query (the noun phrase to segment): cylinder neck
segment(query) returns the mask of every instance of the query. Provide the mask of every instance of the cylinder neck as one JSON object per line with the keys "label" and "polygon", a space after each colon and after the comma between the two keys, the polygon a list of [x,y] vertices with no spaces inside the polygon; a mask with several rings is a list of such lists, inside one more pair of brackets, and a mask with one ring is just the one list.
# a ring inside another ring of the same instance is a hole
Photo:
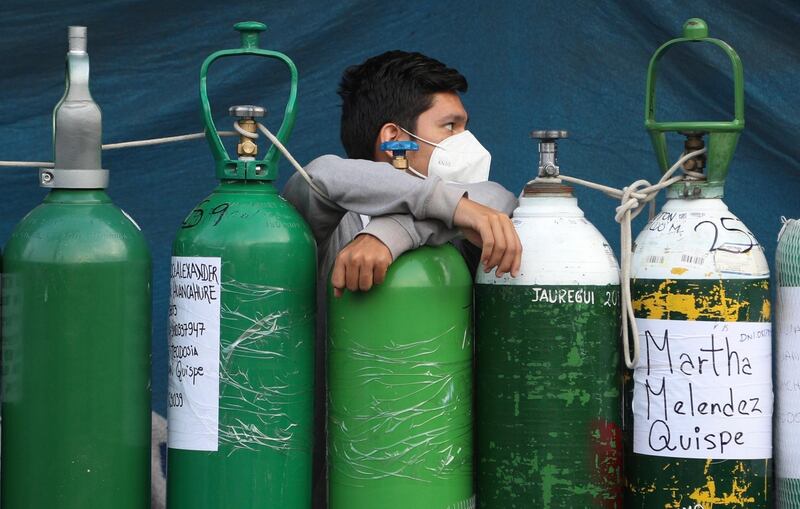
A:
{"label": "cylinder neck", "polygon": [[78,204],[92,204],[111,203],[111,199],[104,189],[65,189],[55,188],[48,193],[44,200],[45,203]]}
{"label": "cylinder neck", "polygon": [[561,180],[556,178],[538,178],[526,184],[522,196],[526,198],[533,198],[547,196],[573,197],[573,187],[563,184]]}
{"label": "cylinder neck", "polygon": [[70,26],[68,29],[68,36],[69,52],[84,53],[87,51],[87,28],[83,26]]}
{"label": "cylinder neck", "polygon": [[514,212],[514,218],[529,217],[583,217],[584,213],[578,206],[577,200],[574,196],[566,194],[554,194],[550,195],[540,195],[532,197],[527,197],[523,196],[520,200],[519,206]]}
{"label": "cylinder neck", "polygon": [[277,190],[272,181],[264,180],[222,180],[215,191],[218,192],[245,193],[254,193],[277,194]]}

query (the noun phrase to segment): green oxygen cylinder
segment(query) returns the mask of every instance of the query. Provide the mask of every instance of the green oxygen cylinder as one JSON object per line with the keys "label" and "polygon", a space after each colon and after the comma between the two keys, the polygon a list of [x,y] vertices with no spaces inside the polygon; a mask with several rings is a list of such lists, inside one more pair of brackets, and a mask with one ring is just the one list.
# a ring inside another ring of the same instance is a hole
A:
{"label": "green oxygen cylinder", "polygon": [[622,507],[622,453],[620,413],[621,373],[619,367],[619,267],[607,241],[585,217],[570,189],[560,181],[556,153],[556,140],[567,137],[566,131],[533,131],[532,137],[540,139],[539,176],[526,185],[512,219],[523,246],[520,274],[515,278],[477,271],[475,290],[476,322],[476,456],[478,508],[490,509]]}
{"label": "green oxygen cylinder", "polygon": [[[625,379],[626,507],[639,509],[662,508],[772,508],[772,418],[773,410],[771,313],[768,264],[761,245],[722,200],[725,180],[744,122],[743,64],[732,47],[723,41],[708,37],[708,28],[701,19],[690,19],[684,26],[684,36],[665,43],[654,54],[647,74],[646,123],[662,172],[670,167],[665,133],[678,132],[685,136],[685,154],[703,149],[707,139],[707,151],[684,161],[685,176],[668,187],[666,204],[637,237],[631,259],[630,288],[639,355]],[[728,55],[733,71],[735,109],[732,121],[656,122],[655,117],[655,91],[657,63],[668,49],[681,44],[712,44]]]}
{"label": "green oxygen cylinder", "polygon": [[6,509],[84,509],[89,507],[150,508],[150,438],[151,260],[146,242],[137,225],[107,196],[108,171],[101,169],[101,112],[89,93],[89,59],[86,50],[86,27],[69,27],[66,91],[53,113],[55,166],[40,172],[41,186],[51,189],[43,203],[26,215],[13,231],[5,250],[2,298],[4,305],[2,372],[2,507]]}
{"label": "green oxygen cylinder", "polygon": [[241,134],[237,159],[229,158],[212,119],[206,84],[207,68],[219,58],[244,55],[276,59],[288,66],[291,74],[290,96],[277,138],[285,144],[294,124],[297,87],[297,69],[285,54],[258,48],[258,34],[267,28],[261,23],[245,22],[234,26],[241,34],[242,48],[215,52],[203,62],[200,77],[200,93],[206,132],[216,163],[219,186],[187,216],[173,244],[169,317],[168,420],[168,508],[173,509],[271,508],[308,509],[311,503],[311,476],[314,336],[315,328],[316,247],[311,231],[297,211],[279,196],[274,185],[279,153],[273,145],[262,159],[256,159],[258,146],[252,141],[264,109],[256,106],[235,106],[229,109]]}
{"label": "green oxygen cylinder", "polygon": [[775,451],[776,507],[780,509],[800,509],[800,396],[800,378],[797,374],[800,370],[800,222],[796,219],[789,219],[785,223],[779,235],[775,263],[777,287],[776,291],[775,378]]}
{"label": "green oxygen cylinder", "polygon": [[[334,509],[404,509],[410,507],[432,509],[466,509],[474,507],[472,469],[472,279],[460,253],[450,244],[439,247],[423,247],[400,256],[390,267],[384,282],[365,293],[346,292],[342,297],[334,298],[330,287],[328,294],[329,362],[329,508]],[[408,166],[403,151],[417,148],[414,142],[397,142],[381,149],[395,151],[394,166],[401,169]]]}

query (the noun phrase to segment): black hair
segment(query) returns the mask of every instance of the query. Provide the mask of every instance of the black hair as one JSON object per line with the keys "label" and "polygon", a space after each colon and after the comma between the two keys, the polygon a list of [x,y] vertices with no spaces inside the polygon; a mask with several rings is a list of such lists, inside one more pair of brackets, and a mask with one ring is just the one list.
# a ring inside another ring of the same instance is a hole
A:
{"label": "black hair", "polygon": [[455,70],[434,59],[418,53],[393,50],[370,58],[362,64],[348,67],[343,74],[338,91],[343,101],[340,132],[341,141],[349,158],[371,160],[374,156],[375,141],[382,126],[387,123],[392,122],[412,131],[416,130],[418,116],[432,106],[433,94],[440,92],[466,92],[468,85],[465,77]]}

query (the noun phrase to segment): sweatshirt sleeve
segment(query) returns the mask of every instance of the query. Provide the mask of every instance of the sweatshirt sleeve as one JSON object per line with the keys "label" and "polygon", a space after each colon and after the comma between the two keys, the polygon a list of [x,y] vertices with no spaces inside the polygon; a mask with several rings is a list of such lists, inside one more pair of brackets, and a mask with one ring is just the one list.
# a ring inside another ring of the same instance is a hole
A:
{"label": "sweatshirt sleeve", "polygon": [[373,218],[363,230],[356,235],[369,234],[381,240],[389,249],[394,260],[404,253],[424,245],[442,245],[459,236],[460,230],[446,227],[443,222],[434,219],[422,220],[416,220],[408,214],[395,214]]}
{"label": "sweatshirt sleeve", "polygon": [[315,236],[318,240],[327,238],[336,227],[344,214],[349,211],[374,217],[395,214],[408,214],[417,219],[436,219],[451,228],[456,204],[468,192],[464,189],[448,185],[436,177],[423,180],[394,169],[390,164],[363,160],[344,159],[333,155],[327,155],[316,159],[307,165],[305,169],[317,185],[336,205],[328,203],[315,193],[301,176],[296,174],[291,177],[284,188],[283,195],[297,209],[310,225]]}
{"label": "sweatshirt sleeve", "polygon": [[[380,240],[389,248],[394,261],[403,253],[423,245],[441,245],[459,237],[461,232],[456,228],[447,225],[441,221],[433,219],[419,220],[407,214],[394,214],[373,218],[361,234],[371,234]],[[463,184],[447,183],[446,186],[466,191],[470,199],[510,215],[518,205],[517,198],[499,184],[492,182],[482,182],[473,184]]]}

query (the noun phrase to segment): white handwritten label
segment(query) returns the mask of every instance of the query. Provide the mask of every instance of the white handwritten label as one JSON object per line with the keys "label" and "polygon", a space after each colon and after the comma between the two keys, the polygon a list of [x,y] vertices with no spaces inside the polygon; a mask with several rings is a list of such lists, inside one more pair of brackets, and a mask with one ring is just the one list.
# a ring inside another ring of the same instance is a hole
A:
{"label": "white handwritten label", "polygon": [[220,257],[172,257],[171,272],[169,320],[168,417],[169,424],[168,447],[175,449],[218,451],[219,375],[221,272]]}
{"label": "white handwritten label", "polygon": [[772,457],[772,416],[773,412],[771,323],[758,322],[717,322],[637,319],[641,352],[639,364],[634,372],[634,451],[640,454],[681,458],[714,459],[763,459]]}
{"label": "white handwritten label", "polygon": [[776,456],[776,476],[780,478],[800,478],[800,287],[778,287],[777,292],[776,325],[776,390],[776,447],[779,452]]}

